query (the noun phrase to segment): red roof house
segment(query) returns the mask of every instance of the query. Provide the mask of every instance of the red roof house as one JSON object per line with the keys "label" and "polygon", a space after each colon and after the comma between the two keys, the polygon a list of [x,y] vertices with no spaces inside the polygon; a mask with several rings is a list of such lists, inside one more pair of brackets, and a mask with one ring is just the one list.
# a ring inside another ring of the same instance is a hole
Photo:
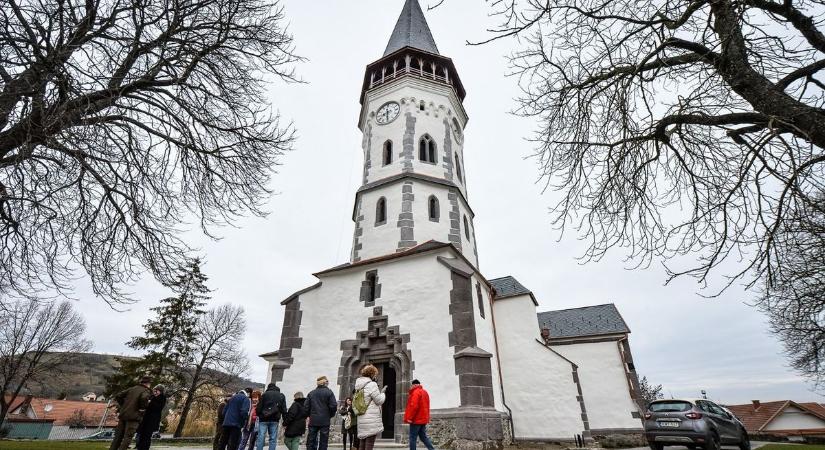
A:
{"label": "red roof house", "polygon": [[809,436],[818,435],[825,435],[825,406],[817,403],[799,403],[789,400],[766,402],[755,400],[748,404],[727,406],[743,423],[750,434],[795,435]]}

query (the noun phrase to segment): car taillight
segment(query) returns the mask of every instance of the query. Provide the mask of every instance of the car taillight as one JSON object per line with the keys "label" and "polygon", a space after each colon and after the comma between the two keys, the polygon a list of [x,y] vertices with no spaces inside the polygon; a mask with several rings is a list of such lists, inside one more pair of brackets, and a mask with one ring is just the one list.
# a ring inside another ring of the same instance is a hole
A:
{"label": "car taillight", "polygon": [[685,414],[685,417],[689,419],[695,420],[700,419],[702,418],[702,414],[694,412],[690,412]]}
{"label": "car taillight", "polygon": [[644,414],[644,418],[647,420],[649,420],[652,416],[653,415],[649,412],[648,412]]}

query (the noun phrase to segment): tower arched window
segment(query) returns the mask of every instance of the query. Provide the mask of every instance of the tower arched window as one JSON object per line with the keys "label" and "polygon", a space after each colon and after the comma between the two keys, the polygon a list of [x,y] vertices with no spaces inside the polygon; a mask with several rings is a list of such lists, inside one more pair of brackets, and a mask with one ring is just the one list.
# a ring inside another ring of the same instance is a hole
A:
{"label": "tower arched window", "polygon": [[429,220],[434,222],[438,222],[440,218],[440,208],[438,199],[434,196],[430,196],[428,202],[428,210]]}
{"label": "tower arched window", "polygon": [[419,144],[419,159],[424,162],[435,164],[436,162],[436,146],[434,141],[429,135],[425,135],[420,138]]}
{"label": "tower arched window", "polygon": [[466,214],[463,218],[464,228],[464,232],[465,236],[468,241],[470,240],[470,232],[468,220]]}
{"label": "tower arched window", "polygon": [[391,140],[387,140],[383,146],[383,165],[385,166],[391,164],[393,159],[393,144]]}
{"label": "tower arched window", "polygon": [[463,182],[463,176],[460,163],[459,158],[457,153],[455,153],[454,156],[456,168],[457,177],[460,182]]}
{"label": "tower arched window", "polygon": [[387,212],[386,199],[382,196],[378,201],[376,205],[376,216],[375,225],[377,226],[385,224],[387,219]]}

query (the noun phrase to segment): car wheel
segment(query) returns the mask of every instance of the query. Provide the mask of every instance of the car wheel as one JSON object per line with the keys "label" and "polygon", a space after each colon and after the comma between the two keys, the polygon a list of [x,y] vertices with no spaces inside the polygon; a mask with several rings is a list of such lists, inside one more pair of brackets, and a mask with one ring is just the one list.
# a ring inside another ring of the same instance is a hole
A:
{"label": "car wheel", "polygon": [[664,446],[663,444],[653,443],[649,443],[649,446],[651,450],[663,450]]}
{"label": "car wheel", "polygon": [[751,450],[751,445],[748,434],[744,428],[741,432],[741,436],[739,445],[739,449],[742,450]]}
{"label": "car wheel", "polygon": [[717,433],[713,432],[710,438],[707,442],[705,446],[705,450],[721,450],[721,444],[720,439]]}

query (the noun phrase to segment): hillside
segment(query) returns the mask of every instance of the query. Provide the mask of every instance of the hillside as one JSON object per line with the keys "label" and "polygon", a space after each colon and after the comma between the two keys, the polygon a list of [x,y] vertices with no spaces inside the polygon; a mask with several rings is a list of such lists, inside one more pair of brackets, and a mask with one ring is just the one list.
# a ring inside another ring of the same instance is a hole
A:
{"label": "hillside", "polygon": [[[38,383],[32,383],[28,386],[32,394],[39,397],[56,398],[64,397],[71,400],[78,400],[89,391],[101,395],[105,389],[106,377],[112,375],[119,366],[117,359],[124,357],[115,355],[91,353],[79,354],[79,361],[67,367],[62,367],[45,379]],[[235,390],[249,385],[259,389],[262,385],[240,377],[232,388]]]}

